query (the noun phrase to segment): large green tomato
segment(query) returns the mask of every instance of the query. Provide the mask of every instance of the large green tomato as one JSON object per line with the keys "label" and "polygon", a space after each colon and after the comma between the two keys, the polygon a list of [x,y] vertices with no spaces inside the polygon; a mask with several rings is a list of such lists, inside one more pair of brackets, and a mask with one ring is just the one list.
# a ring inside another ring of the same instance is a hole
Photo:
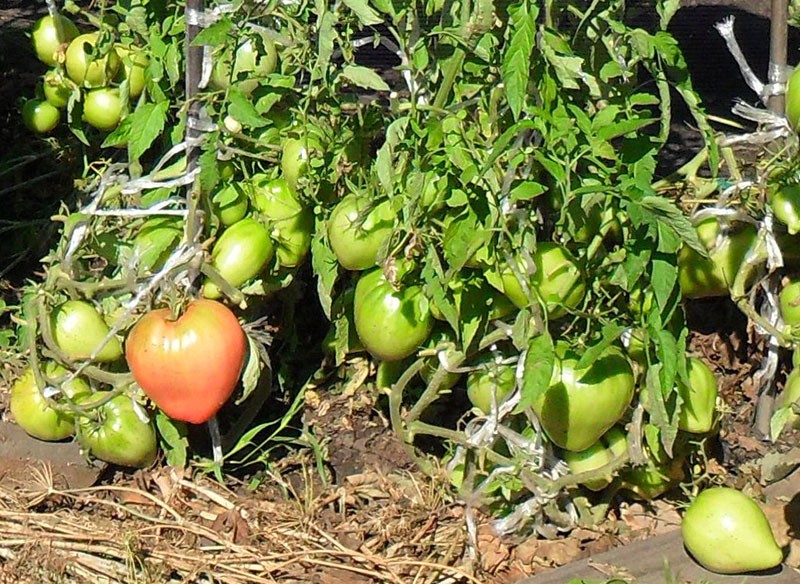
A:
{"label": "large green tomato", "polygon": [[717,218],[711,217],[703,220],[695,226],[700,241],[708,251],[709,258],[705,258],[687,246],[683,246],[678,254],[679,281],[684,298],[697,298],[728,295],[745,257],[756,237],[756,229],[750,224],[743,224],[726,236],[718,238],[721,228]]}
{"label": "large green tomato", "polygon": [[133,246],[133,254],[141,271],[145,273],[154,272],[160,270],[181,239],[183,234],[182,219],[174,217],[155,217],[147,220],[142,226],[134,239]]}
{"label": "large green tomato", "polygon": [[256,208],[272,227],[271,235],[276,244],[276,255],[280,266],[291,268],[300,265],[307,255],[310,247],[314,221],[313,210],[301,203],[286,179],[280,178],[270,180],[264,175],[253,177],[253,201]]}
{"label": "large green tomato", "polygon": [[314,150],[320,150],[321,146],[315,137],[307,135],[299,137],[290,137],[285,139],[282,146],[282,152],[280,164],[283,177],[285,178],[293,189],[297,189],[297,184],[300,177],[306,174],[311,154]]}
{"label": "large green tomato", "polygon": [[387,361],[393,361],[402,359],[414,353],[425,341],[431,333],[433,320],[421,286],[408,286],[396,291],[380,269],[378,268],[361,276],[356,286],[354,300],[354,321],[357,334],[368,351],[378,358]]}
{"label": "large green tomato", "polygon": [[800,279],[793,279],[784,284],[779,294],[779,301],[781,316],[785,324],[792,327],[800,325]]}
{"label": "large green tomato", "polygon": [[105,55],[92,60],[89,53],[99,40],[99,33],[85,33],[73,39],[66,51],[66,68],[68,76],[78,85],[90,87],[99,87],[106,86],[115,77],[120,65],[120,59],[114,47]]}
{"label": "large green tomato", "polygon": [[468,373],[466,385],[468,397],[473,406],[485,414],[490,414],[493,402],[499,406],[516,386],[515,364],[498,364],[492,359],[485,359],[476,369]]}
{"label": "large green tomato", "polygon": [[26,127],[33,132],[40,134],[46,134],[53,130],[57,125],[60,120],[60,110],[47,101],[32,99],[24,103],[22,110],[22,115],[23,121]]}
{"label": "large green tomato", "polygon": [[785,105],[785,112],[791,127],[797,131],[800,124],[800,67],[797,67],[791,74],[786,84]]}
{"label": "large green tomato", "polygon": [[[90,412],[90,416],[81,416],[76,419],[78,441],[91,455],[106,462],[123,466],[144,468],[153,463],[157,454],[157,441],[155,429],[151,421],[143,421],[135,410],[130,397],[120,394]],[[86,407],[99,402],[108,396],[110,392],[99,391],[87,396],[79,397],[76,401]]]}
{"label": "large green tomato", "polygon": [[329,243],[341,266],[350,270],[363,270],[375,267],[380,249],[392,232],[396,215],[389,200],[385,200],[371,207],[368,200],[351,193],[340,200],[333,210],[328,220],[327,231]]}
{"label": "large green tomato", "polygon": [[[210,81],[211,87],[217,89],[227,89],[232,81],[241,92],[248,96],[252,94],[259,85],[259,78],[263,78],[275,71],[278,59],[277,50],[274,42],[269,35],[262,33],[254,33],[243,38],[237,48],[233,59],[227,54],[216,57]],[[233,60],[233,66],[231,69],[231,60]]]}
{"label": "large green tomato", "polygon": [[[42,389],[36,385],[35,377],[32,370],[28,368],[11,388],[9,399],[9,408],[17,424],[30,435],[41,440],[52,441],[62,440],[74,434],[74,417],[70,413],[58,410],[52,407],[42,393]],[[60,386],[63,393],[72,399],[81,394],[91,394],[91,388],[82,378],[78,377]],[[43,373],[46,377],[55,381],[67,375],[67,370],[53,362],[46,362]]]}
{"label": "large green tomato", "polygon": [[[627,437],[623,430],[617,427],[612,427],[595,443],[584,451],[576,452],[565,450],[563,454],[564,461],[568,464],[571,474],[578,474],[597,470],[609,464],[627,452]],[[593,491],[601,491],[613,481],[613,475],[609,473],[601,477],[587,480],[582,482],[585,487]]]}
{"label": "large green tomato", "polygon": [[685,512],[681,525],[684,544],[693,557],[708,570],[721,574],[735,574],[772,569],[783,561],[783,552],[776,542],[767,517],[755,501],[737,489],[725,487],[713,487],[705,490],[698,495]]}
{"label": "large green tomato", "polygon": [[718,392],[718,386],[716,378],[711,370],[701,359],[692,357],[688,359],[687,366],[689,381],[689,386],[681,382],[677,383],[677,391],[683,401],[678,416],[678,428],[684,431],[692,433],[706,433],[710,431],[715,421],[716,403]]}
{"label": "large green tomato", "polygon": [[[266,228],[257,220],[250,218],[245,218],[227,228],[214,245],[211,258],[213,267],[217,269],[222,277],[235,287],[241,286],[257,276],[274,256],[275,250]],[[207,280],[203,287],[203,294],[206,298],[215,299],[221,297],[221,291],[212,281]]]}
{"label": "large green tomato", "polygon": [[775,191],[771,193],[769,201],[770,206],[776,219],[785,225],[790,235],[797,235],[800,231],[800,185],[796,184],[779,186]]}
{"label": "large green tomato", "polygon": [[533,406],[544,430],[553,443],[566,450],[577,452],[587,449],[623,417],[634,395],[634,375],[630,361],[619,348],[611,346],[588,366],[582,369],[576,369],[580,357],[563,343],[558,342],[556,346],[556,362],[549,387]]}
{"label": "large green tomato", "polygon": [[[87,301],[75,300],[69,300],[55,308],[51,315],[51,326],[53,338],[62,352],[71,360],[81,360],[90,358],[91,354],[98,349],[110,330],[108,325],[94,306]],[[119,359],[122,355],[122,345],[116,337],[112,337],[98,352],[94,360],[101,362],[110,362]]]}
{"label": "large green tomato", "polygon": [[245,188],[242,184],[234,182],[227,182],[220,187],[211,197],[211,208],[212,212],[219,220],[222,225],[226,226],[230,226],[242,219],[247,213],[249,206],[249,199]]}
{"label": "large green tomato", "polygon": [[32,42],[37,58],[48,66],[56,66],[59,60],[59,52],[63,46],[79,35],[79,30],[72,21],[60,14],[57,18],[61,28],[61,38],[59,38],[56,18],[47,15],[37,20],[32,29]]}
{"label": "large green tomato", "polygon": [[117,127],[122,118],[122,101],[118,89],[112,88],[98,88],[87,92],[84,99],[83,116],[84,120],[92,126],[103,131],[111,131]]}

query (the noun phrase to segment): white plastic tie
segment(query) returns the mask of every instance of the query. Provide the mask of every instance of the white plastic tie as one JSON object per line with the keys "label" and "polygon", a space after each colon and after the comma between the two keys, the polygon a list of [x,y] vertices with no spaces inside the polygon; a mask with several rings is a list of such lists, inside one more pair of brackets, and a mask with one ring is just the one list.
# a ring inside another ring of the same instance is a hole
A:
{"label": "white plastic tie", "polygon": [[735,37],[734,28],[735,17],[731,16],[726,19],[716,24],[715,27],[725,41],[729,51],[737,63],[744,79],[747,84],[759,97],[762,101],[766,101],[765,88],[764,84],[755,74],[747,61]]}

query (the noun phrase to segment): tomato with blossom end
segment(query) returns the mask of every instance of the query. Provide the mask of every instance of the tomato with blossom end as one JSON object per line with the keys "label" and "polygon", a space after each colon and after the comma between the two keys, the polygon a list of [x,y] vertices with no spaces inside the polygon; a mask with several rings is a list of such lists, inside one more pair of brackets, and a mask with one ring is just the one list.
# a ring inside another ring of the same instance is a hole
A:
{"label": "tomato with blossom end", "polygon": [[91,89],[85,96],[83,110],[83,119],[92,126],[103,131],[110,131],[116,128],[119,124],[122,118],[122,101],[118,89],[110,88]]}
{"label": "tomato with blossom end", "polygon": [[[79,35],[79,30],[71,20],[60,14],[55,19],[48,14],[39,19],[33,26],[31,37],[34,50],[38,59],[50,67],[57,65],[59,58],[59,53],[63,47]],[[59,24],[61,36],[59,39]]]}
{"label": "tomato with blossom end", "polygon": [[107,54],[93,58],[90,55],[100,40],[100,34],[94,32],[80,35],[71,41],[66,52],[66,67],[67,75],[78,85],[89,87],[103,87],[108,85],[118,71],[120,64],[120,59],[115,49],[111,48]]}
{"label": "tomato with blossom end", "polygon": [[245,333],[233,312],[220,302],[204,299],[198,299],[189,303],[184,312],[175,319],[169,309],[154,310],[144,315],[131,330],[125,345],[126,358],[133,377],[148,397],[166,414],[174,419],[196,424],[210,420],[231,396],[237,386],[247,353],[248,342]]}
{"label": "tomato with blossom end", "polygon": [[327,232],[329,243],[341,266],[349,270],[364,270],[375,267],[381,247],[390,236],[394,225],[395,214],[388,199],[371,206],[368,200],[351,193],[342,198],[334,208],[328,220]]}
{"label": "tomato with blossom end", "polygon": [[[218,270],[220,275],[233,287],[239,287],[257,276],[274,256],[274,247],[267,230],[260,222],[252,218],[245,218],[235,223],[226,229],[214,245],[212,252],[212,265]],[[206,298],[215,299],[221,297],[221,291],[213,281],[207,280],[203,287],[203,294]]]}

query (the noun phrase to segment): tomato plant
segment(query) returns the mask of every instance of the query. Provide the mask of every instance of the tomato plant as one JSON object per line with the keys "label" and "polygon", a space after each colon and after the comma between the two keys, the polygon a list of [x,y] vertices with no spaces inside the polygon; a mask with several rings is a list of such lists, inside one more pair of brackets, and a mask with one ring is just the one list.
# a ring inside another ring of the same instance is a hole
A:
{"label": "tomato plant", "polygon": [[61,114],[57,108],[47,101],[37,100],[29,100],[23,105],[22,112],[23,121],[28,129],[39,134],[46,134],[53,130],[58,124]]}
{"label": "tomato plant", "polygon": [[[17,424],[30,435],[41,440],[52,441],[62,440],[74,434],[74,416],[70,413],[54,408],[43,395],[42,390],[37,384],[33,371],[28,368],[12,387],[9,396],[9,408]],[[60,390],[71,399],[79,395],[91,393],[91,387],[81,377],[77,377],[60,385]],[[69,372],[53,362],[46,362],[43,373],[48,378],[62,378]]]}
{"label": "tomato plant", "polygon": [[197,424],[205,422],[212,418],[232,394],[237,385],[247,352],[247,339],[235,315],[221,303],[212,300],[198,299],[190,303],[176,320],[168,309],[153,310],[144,315],[131,330],[126,341],[125,355],[132,374],[142,389],[164,413],[175,419]]}
{"label": "tomato plant", "polygon": [[[274,256],[275,251],[267,229],[257,220],[250,218],[245,218],[227,228],[222,234],[213,247],[211,256],[212,264],[219,272],[222,277],[235,287],[239,287],[257,276]],[[208,279],[203,286],[203,295],[207,298],[214,299],[220,297],[221,293],[217,286]]]}
{"label": "tomato plant", "polygon": [[119,340],[113,335],[101,348],[101,344],[110,332],[110,328],[98,311],[90,302],[79,300],[69,300],[52,309],[51,318],[52,337],[59,348],[71,361],[89,359],[96,350],[95,360],[102,362],[110,362],[119,359],[122,355],[122,346]]}
{"label": "tomato plant", "polygon": [[361,276],[356,285],[354,300],[354,322],[357,333],[367,350],[378,358],[387,361],[399,360],[414,353],[428,337],[432,329],[432,319],[428,303],[420,286],[412,285],[396,290],[386,278],[381,269],[378,268]]}
{"label": "tomato plant", "polygon": [[682,519],[681,530],[684,544],[693,557],[708,570],[721,574],[735,574],[770,569],[780,564],[783,559],[783,552],[776,542],[767,517],[756,502],[739,490],[726,487],[714,487],[702,491],[689,506]]}
{"label": "tomato plant", "polygon": [[83,112],[84,120],[92,126],[100,130],[109,131],[117,127],[122,118],[122,102],[118,89],[110,88],[99,88],[88,91],[85,95]]}
{"label": "tomato plant", "polygon": [[37,58],[48,66],[55,66],[58,62],[58,54],[64,44],[66,44],[79,35],[78,29],[72,21],[63,15],[58,15],[56,20],[49,14],[39,19],[34,25],[31,32],[31,38]]}
{"label": "tomato plant", "polygon": [[621,350],[613,346],[607,348],[586,366],[578,367],[580,356],[562,343],[558,343],[556,363],[550,385],[544,394],[534,404],[534,409],[544,430],[553,443],[566,450],[578,452],[589,448],[625,414],[634,394],[634,376],[630,362]]}
{"label": "tomato plant", "polygon": [[[91,409],[90,414],[76,417],[76,427],[78,440],[82,447],[93,456],[103,461],[122,466],[143,468],[153,464],[158,453],[156,432],[152,422],[143,420],[137,412],[131,398],[123,394],[112,397],[109,391],[97,391],[90,395],[79,396],[76,400],[80,405]],[[97,407],[91,406],[103,402]]]}
{"label": "tomato plant", "polygon": [[98,87],[105,86],[112,81],[120,66],[120,60],[115,50],[112,46],[105,55],[92,55],[100,39],[100,33],[94,32],[79,35],[70,42],[66,52],[66,71],[71,80],[79,85],[89,87]]}
{"label": "tomato plant", "polygon": [[394,224],[395,214],[388,199],[373,206],[365,199],[351,193],[339,201],[332,211],[327,224],[327,235],[332,249],[342,267],[351,270],[364,270],[375,267],[381,247],[391,235]]}
{"label": "tomato plant", "polygon": [[314,223],[313,211],[301,203],[285,178],[269,180],[262,175],[253,178],[253,204],[272,227],[271,235],[276,244],[276,255],[280,266],[291,268],[300,265],[309,251]]}

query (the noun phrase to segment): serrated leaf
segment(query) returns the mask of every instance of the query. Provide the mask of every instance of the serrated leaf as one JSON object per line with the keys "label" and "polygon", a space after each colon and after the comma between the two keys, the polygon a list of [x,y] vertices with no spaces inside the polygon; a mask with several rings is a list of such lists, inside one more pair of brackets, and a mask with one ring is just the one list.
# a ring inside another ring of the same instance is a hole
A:
{"label": "serrated leaf", "polygon": [[[209,193],[213,191],[219,182],[219,169],[216,156],[216,148],[204,149],[199,158],[200,172],[199,177],[201,189],[205,193]],[[218,140],[210,136],[206,144],[216,145]]]}
{"label": "serrated leaf", "polygon": [[339,270],[339,263],[334,253],[325,243],[323,239],[324,228],[320,228],[319,222],[311,243],[311,260],[313,272],[317,278],[317,291],[320,303],[327,318],[331,321],[332,315],[332,292],[338,276]]}
{"label": "serrated leaf", "polygon": [[390,91],[390,86],[373,70],[364,66],[354,65],[346,65],[339,75],[360,87],[380,91]]}
{"label": "serrated leaf", "polygon": [[256,341],[247,335],[248,345],[248,357],[242,373],[241,380],[243,390],[242,394],[236,401],[237,405],[245,401],[252,393],[258,387],[263,366],[258,345]]}
{"label": "serrated leaf", "polygon": [[334,40],[336,36],[335,27],[337,23],[337,18],[335,14],[329,10],[325,10],[319,17],[317,60],[312,73],[312,80],[316,80],[322,78],[327,70],[334,48]]}
{"label": "serrated leaf", "polygon": [[673,262],[665,260],[663,257],[657,256],[651,260],[650,284],[656,299],[657,304],[662,310],[666,309],[678,283],[678,268]]}
{"label": "serrated leaf", "polygon": [[601,335],[601,340],[585,349],[575,368],[576,369],[583,369],[588,367],[597,360],[610,346],[614,344],[624,331],[627,328],[617,323],[610,322],[603,325]]}
{"label": "serrated leaf", "polygon": [[156,104],[146,103],[140,106],[126,118],[130,126],[128,147],[131,159],[138,160],[161,134],[165,125],[169,105],[169,101],[163,101]]}
{"label": "serrated leaf", "polygon": [[185,467],[187,463],[188,441],[186,424],[182,422],[171,419],[159,410],[155,417],[156,427],[157,427],[162,449],[166,455],[167,464],[172,467],[181,468]]}
{"label": "serrated leaf", "polygon": [[225,43],[234,26],[233,22],[228,17],[223,17],[218,21],[211,25],[201,30],[192,41],[192,46],[200,46],[204,45],[215,46],[221,45]]}
{"label": "serrated leaf", "polygon": [[377,154],[376,159],[375,166],[378,178],[385,193],[391,195],[394,188],[394,178],[396,170],[394,160],[395,156],[394,151],[396,146],[403,140],[409,121],[409,117],[402,117],[392,122],[388,127],[386,131],[386,139]]}
{"label": "serrated leaf", "polygon": [[229,91],[228,96],[230,101],[229,106],[228,113],[238,121],[245,127],[258,128],[268,125],[268,120],[261,116],[256,108],[249,98],[240,91],[233,89]]}
{"label": "serrated leaf", "polygon": [[508,26],[511,30],[509,43],[503,56],[502,69],[502,76],[505,87],[506,98],[516,120],[527,103],[528,88],[531,66],[530,60],[535,44],[536,20],[538,13],[538,6],[527,2],[523,2],[515,9],[509,9],[510,16]]}
{"label": "serrated leaf", "polygon": [[370,26],[380,24],[384,21],[383,20],[378,13],[369,6],[366,0],[343,0],[344,4],[353,11],[364,26]]}
{"label": "serrated leaf", "polygon": [[536,403],[547,390],[550,384],[555,364],[555,354],[553,341],[550,334],[546,331],[534,337],[530,341],[527,348],[523,369],[521,393],[521,400],[515,411],[522,411]]}
{"label": "serrated leaf", "polygon": [[693,225],[678,207],[670,200],[664,197],[648,195],[637,201],[632,201],[630,205],[637,205],[647,212],[645,218],[655,226],[667,226],[684,242],[701,255],[707,258],[707,251],[700,241]]}
{"label": "serrated leaf", "polygon": [[640,130],[659,121],[657,118],[636,118],[632,119],[627,119],[598,128],[597,135],[601,140],[609,141],[621,136]]}

